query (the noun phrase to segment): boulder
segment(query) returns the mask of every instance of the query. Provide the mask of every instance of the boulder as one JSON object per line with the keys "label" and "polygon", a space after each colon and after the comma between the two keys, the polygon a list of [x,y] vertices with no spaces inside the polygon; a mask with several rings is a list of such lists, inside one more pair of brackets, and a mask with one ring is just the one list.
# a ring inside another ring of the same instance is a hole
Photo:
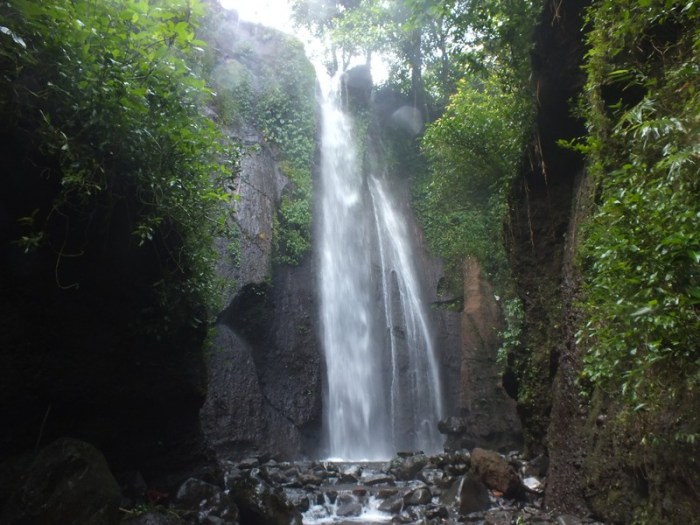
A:
{"label": "boulder", "polygon": [[193,478],[189,478],[180,487],[177,493],[177,497],[180,507],[188,510],[197,511],[200,519],[209,516],[215,517],[227,522],[236,522],[238,515],[238,510],[231,497],[220,488],[215,485]]}
{"label": "boulder", "polygon": [[58,523],[79,523],[83,525],[107,525],[119,523],[121,517],[119,510],[121,496],[119,486],[112,474],[102,453],[88,443],[69,438],[61,438],[47,446],[36,456],[0,515],[0,523],[29,523],[37,525],[50,525]]}
{"label": "boulder", "polygon": [[383,484],[394,484],[394,477],[384,474],[372,474],[367,476],[363,476],[360,481],[363,485],[370,486],[378,485]]}
{"label": "boulder", "polygon": [[404,498],[399,495],[395,495],[385,500],[379,505],[378,510],[388,513],[393,514],[399,513],[402,509],[404,504]]}
{"label": "boulder", "polygon": [[432,494],[429,488],[425,486],[420,486],[416,488],[411,490],[404,495],[403,499],[406,506],[411,506],[424,505],[430,502],[432,498]]}
{"label": "boulder", "polygon": [[503,493],[508,498],[518,497],[522,492],[522,486],[519,478],[513,467],[508,463],[506,459],[496,452],[479,448],[475,448],[471,454],[471,462],[473,471],[483,482],[489,488]]}
{"label": "boulder", "polygon": [[302,525],[301,514],[287,498],[281,488],[270,485],[259,476],[258,468],[250,471],[242,471],[238,469],[233,469],[226,473],[226,485],[234,502],[238,508],[240,522],[244,524],[267,525]]}
{"label": "boulder", "polygon": [[487,487],[472,473],[467,473],[455,482],[450,489],[443,494],[440,499],[442,504],[448,506],[452,506],[462,515],[484,511],[490,507],[490,499]]}
{"label": "boulder", "polygon": [[343,73],[341,80],[344,88],[343,92],[344,100],[351,110],[359,110],[369,107],[373,86],[373,82],[370,69],[367,65],[361,65],[352,68]]}
{"label": "boulder", "polygon": [[403,458],[399,457],[392,460],[389,471],[397,480],[406,481],[415,479],[416,475],[428,464],[428,458],[423,454],[418,454]]}

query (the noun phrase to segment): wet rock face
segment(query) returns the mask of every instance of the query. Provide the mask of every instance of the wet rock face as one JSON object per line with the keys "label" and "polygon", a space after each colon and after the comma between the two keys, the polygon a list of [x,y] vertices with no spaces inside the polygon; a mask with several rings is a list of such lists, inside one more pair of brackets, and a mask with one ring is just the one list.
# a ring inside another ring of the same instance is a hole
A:
{"label": "wet rock face", "polygon": [[54,442],[43,450],[36,456],[0,515],[0,523],[48,525],[56,523],[78,523],[88,525],[107,525],[119,523],[120,519],[119,507],[121,496],[119,486],[110,471],[102,453],[87,443],[73,439],[64,438]]}
{"label": "wet rock face", "polygon": [[[218,318],[214,343],[206,355],[207,375],[207,398],[200,412],[200,421],[206,444],[221,459],[240,458],[254,454],[269,454],[284,458],[300,457],[316,448],[321,416],[321,359],[314,322],[315,312],[315,273],[310,255],[296,267],[281,266],[273,258],[274,226],[280,201],[289,184],[278,163],[279,151],[267,142],[252,122],[236,122],[228,131],[249,148],[240,158],[240,171],[234,184],[230,224],[238,234],[237,239],[216,241],[219,257],[217,272],[227,286],[224,307]],[[252,24],[240,23],[223,12],[216,44],[223,54],[219,66],[225,68],[237,61],[244,63],[255,93],[259,93],[264,77],[265,62],[285,40],[261,33]],[[258,54],[252,63],[236,46],[256,48]]]}
{"label": "wet rock face", "polygon": [[483,274],[479,262],[470,258],[464,263],[464,308],[462,316],[462,332],[459,412],[463,419],[464,431],[454,427],[449,429],[447,447],[454,449],[479,446],[506,452],[519,449],[522,444],[522,428],[516,409],[516,402],[509,397],[502,385],[502,373],[497,363],[496,356],[501,343],[499,333],[503,327],[503,318],[492,287]]}
{"label": "wet rock face", "polygon": [[[261,295],[250,301],[248,310],[239,305],[239,311],[226,311],[216,329],[216,336],[207,356],[209,393],[200,414],[201,425],[207,443],[220,458],[239,458],[253,454],[269,454],[282,458],[296,457],[315,448],[321,416],[321,360],[315,338],[316,332],[311,315],[313,299],[309,284],[311,278],[300,273],[309,271],[310,263],[300,267],[280,269],[271,286],[255,287]],[[257,314],[267,322],[247,324],[242,334],[229,326],[237,326],[238,318]]]}
{"label": "wet rock face", "polygon": [[361,65],[352,68],[345,72],[342,77],[342,81],[344,89],[344,101],[349,107],[351,111],[355,111],[369,108],[371,99],[373,84],[370,68],[367,66]]}

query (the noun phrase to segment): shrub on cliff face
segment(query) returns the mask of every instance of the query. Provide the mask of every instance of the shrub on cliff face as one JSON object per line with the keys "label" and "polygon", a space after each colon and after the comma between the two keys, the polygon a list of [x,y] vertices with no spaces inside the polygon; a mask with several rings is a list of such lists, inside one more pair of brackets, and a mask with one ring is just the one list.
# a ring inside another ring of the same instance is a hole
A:
{"label": "shrub on cliff face", "polygon": [[671,510],[665,499],[676,497],[669,479],[691,486],[697,482],[697,464],[688,471],[686,461],[695,461],[700,440],[698,393],[700,386],[700,177],[700,92],[697,83],[700,54],[700,8],[697,3],[660,0],[602,0],[589,11],[587,113],[590,132],[585,148],[599,195],[598,205],[588,225],[582,253],[585,283],[582,307],[587,319],[579,334],[579,341],[587,350],[583,382],[616,399],[614,429],[623,439],[615,438],[622,463],[639,470],[650,494],[651,513],[639,519],[679,522],[688,510],[682,501],[675,501]]}
{"label": "shrub on cliff face", "polygon": [[316,142],[316,78],[314,69],[306,57],[302,44],[293,37],[270,28],[255,26],[248,30],[245,22],[237,32],[215,12],[204,24],[211,50],[203,65],[205,69],[211,69],[211,75],[216,94],[214,105],[221,123],[236,130],[234,134],[238,135],[248,127],[255,128],[266,145],[270,146],[278,166],[290,183],[285,188],[277,209],[273,239],[276,261],[286,264],[298,264],[311,248],[312,163]]}
{"label": "shrub on cliff face", "polygon": [[506,197],[509,186],[521,163],[522,155],[531,127],[532,108],[529,90],[525,89],[516,93],[507,85],[508,79],[494,75],[482,83],[474,85],[462,80],[442,117],[430,125],[423,140],[423,150],[428,160],[432,175],[424,180],[415,203],[432,247],[444,258],[452,276],[459,275],[464,257],[473,256],[482,261],[490,275],[498,273],[505,275],[505,254],[502,248],[502,227],[506,212]]}
{"label": "shrub on cliff face", "polygon": [[586,377],[594,383],[620,393],[634,410],[643,410],[671,398],[688,395],[698,386],[700,366],[696,349],[700,346],[700,141],[700,93],[696,86],[700,53],[700,9],[693,3],[639,1],[631,2],[602,2],[589,16],[596,22],[588,39],[592,46],[588,58],[591,134],[587,145],[592,163],[591,170],[600,190],[600,203],[588,227],[584,250],[587,280],[585,305],[588,321],[579,334],[588,341],[591,349],[586,359]]}
{"label": "shrub on cliff face", "polygon": [[205,7],[198,0],[178,1],[110,0],[95,2],[86,0],[41,2],[13,0],[0,5],[0,115],[2,136],[17,146],[4,160],[14,168],[4,183],[5,194],[18,196],[6,202],[16,224],[9,235],[26,252],[40,251],[56,258],[56,284],[65,287],[79,287],[79,279],[66,277],[61,271],[73,258],[98,254],[131,244],[148,246],[159,262],[160,270],[153,276],[167,319],[181,304],[202,305],[214,298],[212,235],[222,227],[223,184],[234,168],[220,132],[201,110],[210,95],[203,80],[194,75],[189,65],[205,44],[195,39],[195,27]]}

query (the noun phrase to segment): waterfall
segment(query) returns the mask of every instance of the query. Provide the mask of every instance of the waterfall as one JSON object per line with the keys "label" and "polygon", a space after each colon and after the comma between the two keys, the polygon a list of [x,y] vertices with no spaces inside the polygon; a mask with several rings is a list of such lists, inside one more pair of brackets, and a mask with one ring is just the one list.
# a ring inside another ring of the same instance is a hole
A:
{"label": "waterfall", "polygon": [[442,446],[436,423],[442,415],[441,387],[437,360],[410,235],[401,209],[393,199],[385,176],[364,173],[351,117],[342,110],[338,90],[329,90],[322,103],[322,152],[318,244],[321,324],[327,374],[324,425],[330,456],[349,460],[365,459],[369,460],[386,459],[400,450],[438,451]]}

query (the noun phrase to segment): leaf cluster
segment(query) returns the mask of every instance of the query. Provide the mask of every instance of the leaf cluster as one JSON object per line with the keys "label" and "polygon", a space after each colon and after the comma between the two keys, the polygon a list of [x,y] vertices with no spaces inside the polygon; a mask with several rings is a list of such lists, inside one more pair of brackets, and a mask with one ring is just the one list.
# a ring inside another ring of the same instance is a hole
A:
{"label": "leaf cluster", "polygon": [[256,103],[253,120],[265,139],[279,150],[280,169],[290,182],[284,191],[277,215],[277,225],[275,232],[276,258],[284,264],[298,264],[311,248],[312,170],[316,141],[316,78],[314,69],[305,56],[301,45],[289,37],[285,37],[283,45],[267,64],[264,76],[264,87]]}
{"label": "leaf cluster", "polygon": [[126,209],[131,237],[139,245],[150,245],[161,262],[161,278],[156,285],[164,310],[175,310],[180,305],[206,305],[216,298],[214,291],[212,238],[224,225],[223,205],[227,199],[223,186],[233,175],[235,158],[215,124],[201,110],[212,94],[191,68],[206,45],[194,35],[205,6],[197,0],[156,1],[138,0],[11,1],[0,6],[0,107],[4,134],[22,137],[27,148],[21,153],[56,191],[48,203],[19,218],[25,231],[18,240],[27,251],[43,247],[56,252],[59,259],[69,251],[80,254],[110,230],[116,210]]}
{"label": "leaf cluster", "polygon": [[428,161],[430,173],[418,182],[414,201],[430,244],[446,261],[452,286],[458,287],[461,280],[461,265],[464,258],[471,256],[481,260],[489,274],[504,277],[508,275],[502,236],[507,210],[506,201],[508,190],[521,165],[524,150],[531,132],[533,113],[532,98],[528,86],[515,86],[496,72],[478,82],[461,80],[443,115],[428,127],[422,142],[422,150]]}
{"label": "leaf cluster", "polygon": [[590,133],[584,149],[588,153],[599,194],[598,208],[587,226],[582,258],[585,280],[585,296],[581,305],[588,320],[579,332],[579,342],[589,349],[585,358],[584,380],[619,397],[628,412],[651,411],[656,413],[696,395],[700,381],[700,159],[700,95],[697,84],[700,55],[700,13],[696,3],[655,0],[605,1],[598,2],[589,12],[587,114]]}

